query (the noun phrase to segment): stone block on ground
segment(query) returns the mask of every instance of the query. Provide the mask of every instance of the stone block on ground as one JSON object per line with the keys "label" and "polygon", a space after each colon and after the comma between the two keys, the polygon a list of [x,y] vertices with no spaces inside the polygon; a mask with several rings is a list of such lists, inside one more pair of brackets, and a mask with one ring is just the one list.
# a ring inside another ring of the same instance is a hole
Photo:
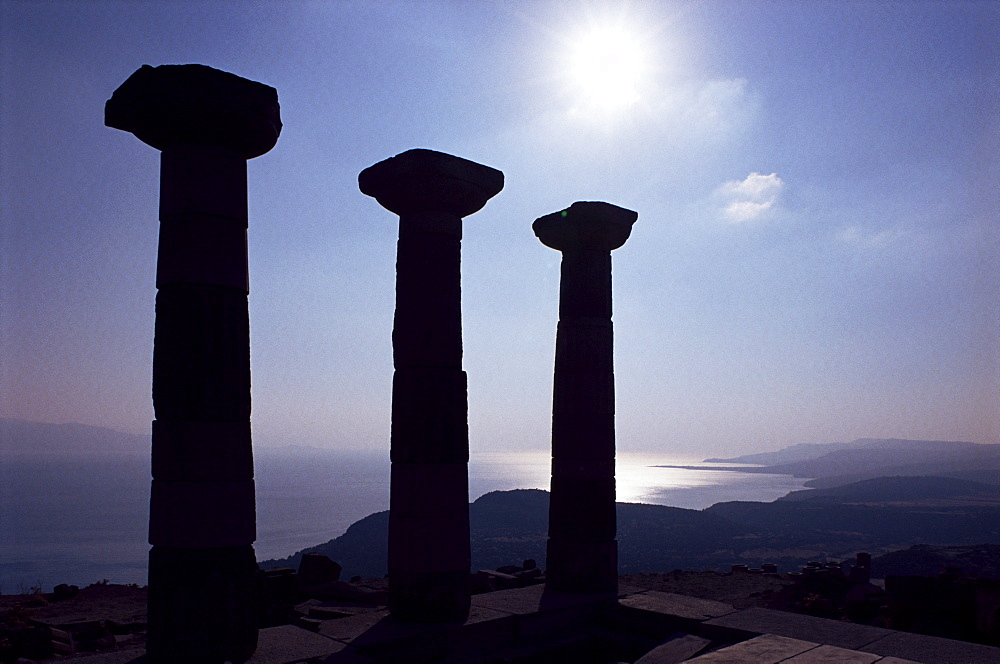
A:
{"label": "stone block on ground", "polygon": [[353,602],[359,604],[371,606],[387,605],[388,599],[387,591],[361,588],[350,583],[338,580],[309,586],[304,585],[300,587],[302,593],[310,597],[322,600]]}
{"label": "stone block on ground", "polygon": [[689,661],[699,664],[777,664],[785,661],[789,658],[817,647],[815,643],[769,634],[765,634],[746,641],[695,657]]}
{"label": "stone block on ground", "polygon": [[784,661],[783,664],[872,664],[880,659],[877,655],[825,645],[821,645]]}
{"label": "stone block on ground", "polygon": [[346,646],[344,644],[292,625],[264,628],[259,633],[257,650],[246,664],[291,664],[315,658],[326,657],[344,650]]}
{"label": "stone block on ground", "polygon": [[302,555],[298,571],[298,581],[305,586],[311,586],[339,580],[342,569],[341,565],[321,553],[311,552]]}
{"label": "stone block on ground", "polygon": [[711,643],[708,639],[686,634],[679,634],[653,649],[637,660],[634,664],[678,664],[685,661],[705,648]]}
{"label": "stone block on ground", "polygon": [[649,591],[644,593],[629,596],[619,601],[619,606],[637,610],[648,611],[695,620],[706,620],[733,613],[736,609],[730,604],[683,595],[656,591]]}
{"label": "stone block on ground", "polygon": [[991,646],[938,637],[900,632],[885,631],[889,632],[883,637],[857,649],[865,652],[913,660],[930,664],[995,664],[1000,661],[1000,648]]}
{"label": "stone block on ground", "polygon": [[760,634],[769,634],[831,645],[849,649],[861,650],[863,646],[894,633],[888,629],[760,608],[750,608],[707,621],[705,625],[722,627]]}

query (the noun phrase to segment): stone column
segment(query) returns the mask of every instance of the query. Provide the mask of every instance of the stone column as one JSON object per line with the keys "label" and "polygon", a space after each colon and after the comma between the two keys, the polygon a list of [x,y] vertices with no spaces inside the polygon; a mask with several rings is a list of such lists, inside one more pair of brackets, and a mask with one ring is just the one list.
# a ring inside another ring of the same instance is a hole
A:
{"label": "stone column", "polygon": [[394,364],[391,441],[391,486],[388,554],[390,611],[396,618],[422,622],[444,622],[465,620],[470,607],[469,560],[467,380],[462,364],[460,261],[462,218],[481,209],[503,186],[502,172],[452,155],[417,148],[373,165],[359,175],[360,190],[400,217],[397,250],[396,306],[393,333]]}
{"label": "stone column", "polygon": [[615,490],[615,455],[611,253],[628,239],[637,213],[603,202],[577,202],[565,210],[544,216],[534,221],[533,230],[544,245],[562,251],[560,294],[554,377],[552,439],[552,469],[546,579],[550,589],[571,592],[608,592],[617,590],[617,557]]}
{"label": "stone column", "polygon": [[105,124],[128,132],[162,152],[155,334],[153,356],[152,484],[149,534],[148,657],[154,662],[237,662],[246,660],[257,647],[255,496],[250,424],[250,379],[247,241],[247,161],[273,148],[281,128],[276,90],[270,87],[201,65],[141,67],[118,88],[105,106]]}

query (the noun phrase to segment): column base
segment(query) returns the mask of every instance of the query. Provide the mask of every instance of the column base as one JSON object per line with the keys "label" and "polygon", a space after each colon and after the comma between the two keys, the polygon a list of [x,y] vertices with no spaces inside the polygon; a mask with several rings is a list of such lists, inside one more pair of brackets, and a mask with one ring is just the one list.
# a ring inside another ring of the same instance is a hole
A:
{"label": "column base", "polygon": [[258,625],[257,566],[253,546],[186,549],[155,546],[150,550],[149,565],[147,659],[158,664],[216,664],[244,662],[252,656],[257,646]]}
{"label": "column base", "polygon": [[395,618],[409,622],[432,623],[464,622],[469,614],[471,603],[469,571],[465,570],[452,572],[402,572],[390,570],[388,598],[390,614]]}

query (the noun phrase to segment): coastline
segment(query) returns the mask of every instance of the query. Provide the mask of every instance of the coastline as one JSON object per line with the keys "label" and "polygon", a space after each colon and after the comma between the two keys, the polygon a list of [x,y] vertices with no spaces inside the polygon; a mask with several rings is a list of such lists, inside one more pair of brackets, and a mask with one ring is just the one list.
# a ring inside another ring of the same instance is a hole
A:
{"label": "coastline", "polygon": [[[8,465],[3,473],[7,488],[3,530],[0,534],[0,592],[7,594],[36,586],[49,590],[60,582],[83,586],[107,579],[114,583],[145,583],[148,548],[146,541],[149,483],[147,458],[132,456],[67,461],[63,459],[33,460],[29,466]],[[388,464],[380,452],[360,452],[299,455],[259,454],[257,464],[258,560],[278,559],[342,535],[352,523],[388,508]],[[754,476],[714,472],[698,466],[686,471],[663,464],[670,456],[623,452],[618,459],[619,502],[640,503],[701,509],[729,500],[771,500],[803,487],[801,483],[779,475],[757,483]],[[470,502],[491,491],[530,488],[548,489],[549,453],[475,453],[470,463]]]}

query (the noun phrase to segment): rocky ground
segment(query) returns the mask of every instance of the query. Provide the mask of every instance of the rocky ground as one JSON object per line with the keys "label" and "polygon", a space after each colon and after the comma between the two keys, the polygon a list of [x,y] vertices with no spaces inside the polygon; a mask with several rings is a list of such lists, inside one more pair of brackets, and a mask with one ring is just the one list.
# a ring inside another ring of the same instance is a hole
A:
{"label": "rocky ground", "polygon": [[146,588],[134,585],[102,584],[92,585],[82,589],[74,596],[59,600],[53,593],[26,595],[0,595],[0,618],[9,620],[11,616],[19,614],[30,619],[48,622],[76,622],[86,620],[111,620],[120,625],[140,623],[144,624],[146,620]]}
{"label": "rocky ground", "polygon": [[782,591],[791,585],[792,581],[783,576],[745,573],[741,574],[724,573],[713,571],[678,571],[668,573],[651,573],[627,575],[620,577],[620,582],[631,586],[713,600],[730,604],[739,609],[755,607],[781,608],[774,605],[780,603],[783,596]]}
{"label": "rocky ground", "polygon": [[[73,622],[84,620],[111,620],[120,625],[145,622],[146,608],[146,587],[133,585],[94,584],[80,590],[75,596],[64,599],[55,598],[52,593],[21,595],[0,595],[0,618],[8,618],[14,614],[21,614],[32,619],[48,622],[60,621]],[[765,606],[769,599],[791,583],[781,576],[757,574],[734,574],[711,571],[677,571],[668,573],[649,573],[620,576],[620,582],[635,587],[687,595],[729,603],[738,608]],[[368,579],[354,582],[357,586],[374,590],[384,590],[387,586],[386,579]]]}
{"label": "rocky ground", "polygon": [[[5,652],[12,652],[11,640],[16,632],[41,623],[48,625],[91,624],[100,626],[104,638],[99,650],[143,646],[146,617],[146,588],[133,585],[102,584],[56,594],[0,595],[0,662],[6,662]],[[774,575],[676,571],[664,574],[638,574],[622,576],[620,582],[632,586],[726,602],[740,608],[774,605],[781,592],[790,582]],[[358,587],[370,590],[385,590],[387,583],[384,579],[368,579],[354,582]],[[71,661],[72,654],[37,661]]]}

